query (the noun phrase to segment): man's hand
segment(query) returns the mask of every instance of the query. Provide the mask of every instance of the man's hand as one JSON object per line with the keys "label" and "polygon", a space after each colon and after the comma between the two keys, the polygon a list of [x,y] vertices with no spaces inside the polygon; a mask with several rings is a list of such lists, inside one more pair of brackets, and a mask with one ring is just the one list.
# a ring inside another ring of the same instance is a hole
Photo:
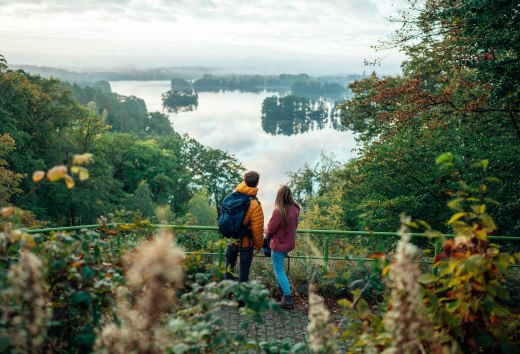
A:
{"label": "man's hand", "polygon": [[259,254],[260,250],[261,249],[255,249],[253,253],[255,255]]}

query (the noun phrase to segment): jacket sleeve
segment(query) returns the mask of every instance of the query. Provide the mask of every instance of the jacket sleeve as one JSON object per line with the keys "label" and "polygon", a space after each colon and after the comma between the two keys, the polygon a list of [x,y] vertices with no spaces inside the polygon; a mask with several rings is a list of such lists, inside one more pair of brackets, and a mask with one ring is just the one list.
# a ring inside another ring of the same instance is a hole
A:
{"label": "jacket sleeve", "polygon": [[264,216],[261,204],[257,200],[253,199],[248,210],[244,219],[244,224],[248,224],[252,232],[252,236],[255,249],[260,249],[263,244]]}
{"label": "jacket sleeve", "polygon": [[270,220],[269,221],[267,228],[266,235],[270,236],[274,235],[277,231],[279,227],[281,222],[280,215],[279,211],[276,209],[274,209]]}

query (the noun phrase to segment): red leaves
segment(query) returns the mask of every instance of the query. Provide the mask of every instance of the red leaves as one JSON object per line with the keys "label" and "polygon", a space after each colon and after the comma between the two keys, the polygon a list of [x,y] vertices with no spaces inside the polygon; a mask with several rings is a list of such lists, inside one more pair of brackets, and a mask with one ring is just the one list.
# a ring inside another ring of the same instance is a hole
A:
{"label": "red leaves", "polygon": [[447,255],[451,254],[451,252],[455,245],[454,241],[451,239],[449,240],[447,240],[444,245],[444,251]]}
{"label": "red leaves", "polygon": [[386,255],[382,252],[378,251],[374,253],[369,256],[370,259],[381,259],[386,257]]}

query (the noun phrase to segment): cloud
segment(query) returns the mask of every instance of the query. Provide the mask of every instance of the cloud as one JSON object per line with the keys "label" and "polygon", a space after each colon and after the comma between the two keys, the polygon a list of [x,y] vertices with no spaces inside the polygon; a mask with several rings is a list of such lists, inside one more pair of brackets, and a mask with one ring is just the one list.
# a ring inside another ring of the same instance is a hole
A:
{"label": "cloud", "polygon": [[219,65],[226,62],[243,62],[252,57],[259,62],[266,57],[272,66],[277,62],[302,62],[302,67],[319,64],[323,67],[332,61],[337,69],[340,60],[360,63],[374,52],[369,46],[376,44],[378,39],[391,30],[383,18],[389,7],[373,0],[325,0],[321,1],[299,0],[278,1],[272,0],[175,0],[114,0],[70,1],[54,0],[0,0],[0,47],[10,62],[19,64],[58,65],[69,64],[113,67],[118,64],[128,65],[157,66],[189,65],[194,62],[198,65]]}

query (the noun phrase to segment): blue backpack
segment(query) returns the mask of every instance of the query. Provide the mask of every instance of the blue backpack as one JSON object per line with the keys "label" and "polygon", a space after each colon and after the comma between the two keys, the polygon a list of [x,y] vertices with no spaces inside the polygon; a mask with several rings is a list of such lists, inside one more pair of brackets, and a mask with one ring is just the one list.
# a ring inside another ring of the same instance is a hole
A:
{"label": "blue backpack", "polygon": [[225,197],[218,211],[218,222],[219,232],[225,237],[239,240],[246,235],[251,235],[251,232],[247,226],[243,225],[243,221],[252,199],[256,199],[256,197],[246,195],[238,192],[234,192]]}

